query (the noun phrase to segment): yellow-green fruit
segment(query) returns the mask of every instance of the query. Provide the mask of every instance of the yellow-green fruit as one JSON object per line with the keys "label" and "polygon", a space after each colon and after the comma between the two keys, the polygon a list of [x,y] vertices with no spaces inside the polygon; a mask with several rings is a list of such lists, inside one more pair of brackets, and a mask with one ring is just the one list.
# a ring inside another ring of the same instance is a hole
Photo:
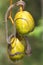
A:
{"label": "yellow-green fruit", "polygon": [[[10,54],[12,55],[9,55],[11,60],[17,60],[22,58],[25,54],[25,47],[22,43],[22,42],[17,39],[19,38],[12,38],[11,41],[11,45],[12,49],[10,50]],[[20,54],[19,55],[19,53],[20,53]]]}
{"label": "yellow-green fruit", "polygon": [[29,12],[25,11],[19,11],[21,12],[17,12],[17,14],[15,16],[14,20],[16,24],[17,31],[22,34],[25,34],[33,30],[34,26],[34,20],[32,16]]}

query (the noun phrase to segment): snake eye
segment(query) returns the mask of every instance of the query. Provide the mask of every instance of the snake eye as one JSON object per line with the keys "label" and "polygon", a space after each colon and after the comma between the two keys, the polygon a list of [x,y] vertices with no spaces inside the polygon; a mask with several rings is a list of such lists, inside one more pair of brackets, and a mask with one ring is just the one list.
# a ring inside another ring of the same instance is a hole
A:
{"label": "snake eye", "polygon": [[25,11],[20,11],[16,13],[14,20],[16,24],[17,31],[22,34],[25,34],[33,30],[34,26],[34,20],[32,16],[29,12]]}
{"label": "snake eye", "polygon": [[[15,3],[15,4],[12,4],[12,0],[10,4],[12,5],[8,8],[8,10],[6,11],[6,14],[5,14],[5,23],[6,23],[6,39],[8,44],[8,54],[9,54],[9,57],[13,61],[19,60],[24,57],[25,54],[25,52],[26,54],[30,54],[30,46],[28,44],[27,47],[26,46],[25,44],[26,44],[26,42],[25,41],[24,38],[22,38],[18,36],[16,37],[16,33],[20,33],[20,36],[21,34],[25,34],[33,30],[34,27],[34,20],[31,14],[28,12],[27,11],[23,11],[24,5],[25,5],[25,2],[21,0]],[[9,31],[8,31],[8,23],[7,23],[7,19],[11,20],[12,23],[14,28],[13,36],[12,34],[9,36]],[[14,17],[14,21],[11,14],[11,11],[13,7],[15,7],[15,6],[20,6],[20,11],[16,13],[15,17]],[[9,13],[10,13],[10,16]],[[28,40],[27,43],[28,43]],[[14,22],[15,22],[15,23]],[[27,48],[27,49],[26,49]]]}

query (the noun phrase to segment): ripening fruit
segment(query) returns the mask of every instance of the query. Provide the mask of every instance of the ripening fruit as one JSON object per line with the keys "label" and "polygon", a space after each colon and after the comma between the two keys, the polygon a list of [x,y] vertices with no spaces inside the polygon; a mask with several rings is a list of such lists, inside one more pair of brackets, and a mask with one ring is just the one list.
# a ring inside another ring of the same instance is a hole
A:
{"label": "ripening fruit", "polygon": [[25,34],[28,33],[33,30],[34,26],[34,20],[32,16],[29,12],[25,11],[19,11],[21,12],[17,12],[15,16],[14,21],[16,23],[16,27],[17,31],[21,34]]}
{"label": "ripening fruit", "polygon": [[25,53],[25,47],[21,41],[17,38],[12,38],[11,41],[11,47],[9,56],[12,61],[20,60],[20,59],[24,57]]}

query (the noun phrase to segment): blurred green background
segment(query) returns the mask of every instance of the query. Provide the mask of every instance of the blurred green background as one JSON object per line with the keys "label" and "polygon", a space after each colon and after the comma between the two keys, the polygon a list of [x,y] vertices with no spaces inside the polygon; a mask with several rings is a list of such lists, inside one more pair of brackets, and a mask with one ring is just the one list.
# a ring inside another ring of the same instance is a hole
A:
{"label": "blurred green background", "polygon": [[[23,58],[24,59],[19,62],[18,63],[17,65],[43,65],[43,10],[42,12],[43,8],[43,1],[42,3],[43,0],[23,0],[26,2],[26,6],[25,10],[29,11],[33,16],[35,21],[35,27],[33,32],[27,34],[27,35],[29,38],[29,42],[32,48],[32,56],[27,57],[29,56],[27,56]],[[5,20],[4,22],[5,13],[9,5],[9,0],[0,0],[0,65],[16,65],[15,63],[12,63],[8,57],[7,50],[7,45],[5,37]],[[19,0],[13,0],[13,3],[17,1]],[[14,12],[13,14],[14,16],[14,14],[16,10],[16,9],[12,12]],[[11,27],[11,26],[10,25],[10,27]]]}

